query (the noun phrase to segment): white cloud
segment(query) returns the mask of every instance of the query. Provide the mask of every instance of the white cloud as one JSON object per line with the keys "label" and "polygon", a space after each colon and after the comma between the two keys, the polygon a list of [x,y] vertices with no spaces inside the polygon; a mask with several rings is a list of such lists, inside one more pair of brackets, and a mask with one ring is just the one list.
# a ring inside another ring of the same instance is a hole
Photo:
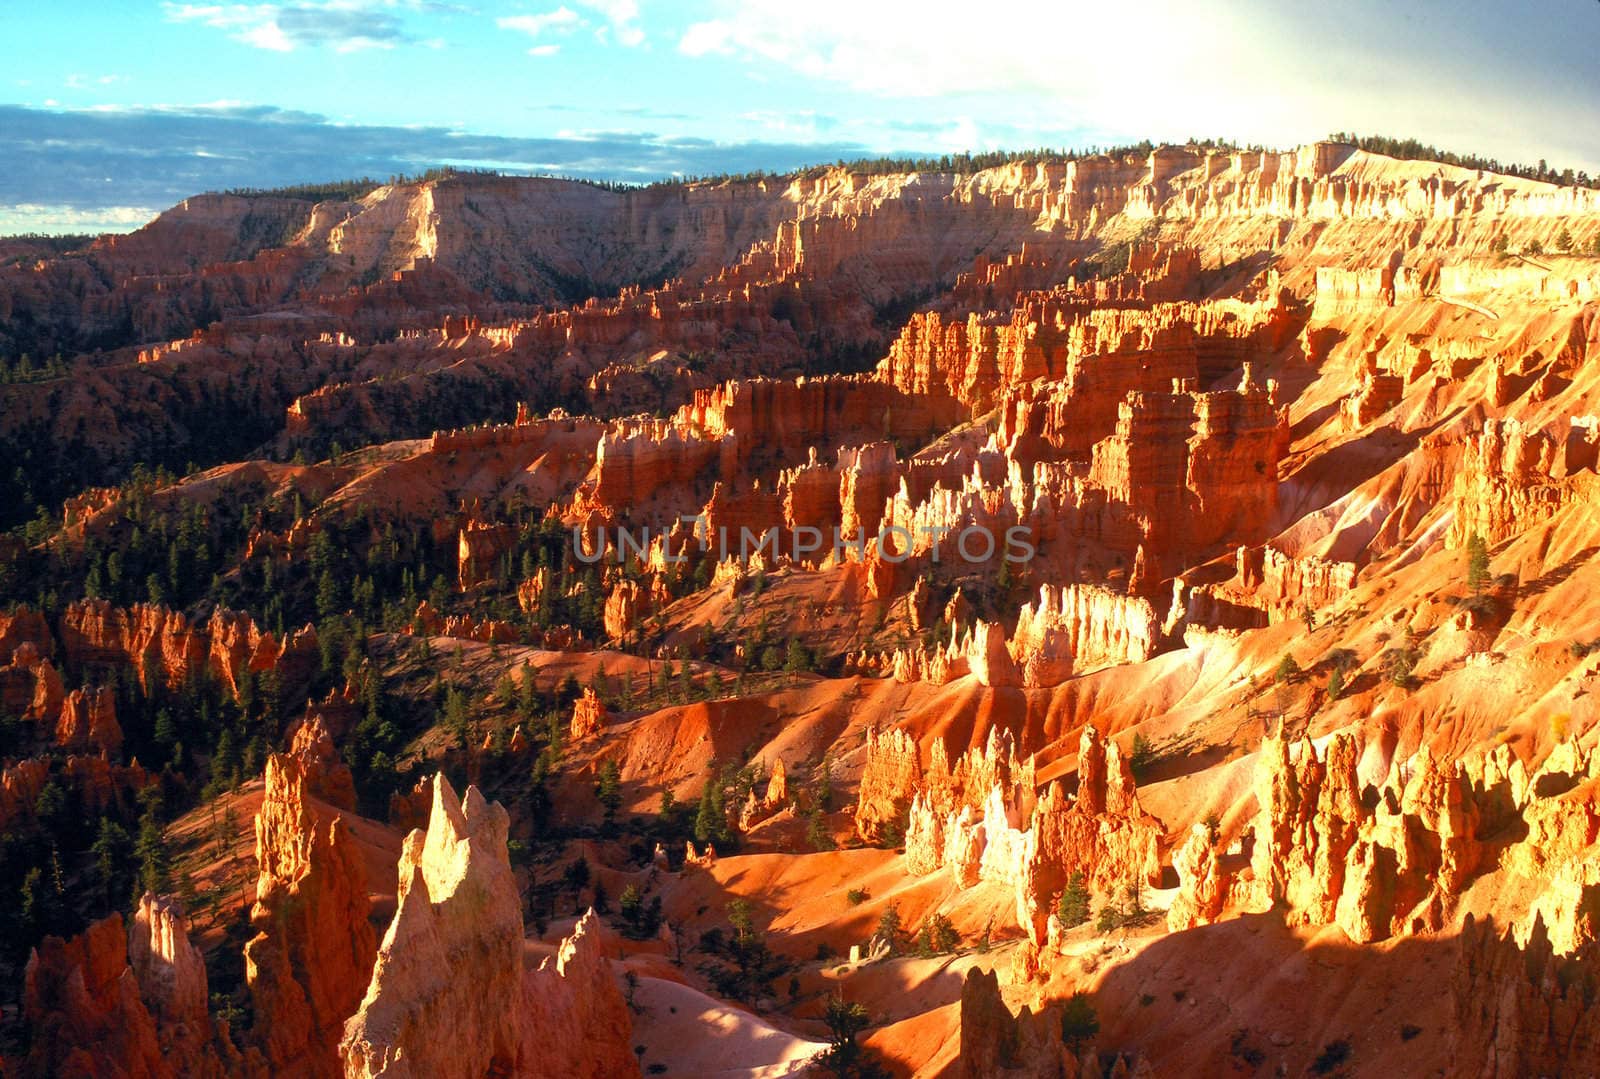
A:
{"label": "white cloud", "polygon": [[284,52],[292,51],[294,46],[275,21],[271,20],[248,28],[235,35],[238,40],[264,50]]}
{"label": "white cloud", "polygon": [[196,22],[208,27],[229,31],[235,39],[261,49],[284,52],[292,51],[294,46],[277,22],[278,8],[272,4],[244,5],[202,5],[166,2],[163,6],[171,22]]}
{"label": "white cloud", "polygon": [[159,211],[151,207],[115,206],[88,208],[57,204],[23,203],[6,206],[0,205],[0,236],[25,233],[76,234],[126,233],[137,229],[156,216]]}
{"label": "white cloud", "polygon": [[596,37],[603,42],[611,35],[621,44],[628,47],[636,47],[644,43],[646,36],[642,28],[636,25],[639,13],[639,8],[636,0],[578,0],[582,6],[595,12],[606,20],[607,25],[597,29]]}
{"label": "white cloud", "polygon": [[496,19],[496,25],[502,29],[517,31],[536,38],[549,31],[566,34],[584,23],[583,18],[570,8],[563,6],[554,10],[540,14],[507,16]]}
{"label": "white cloud", "polygon": [[195,23],[229,32],[233,39],[259,49],[287,53],[302,45],[326,45],[343,54],[377,48],[388,49],[413,40],[397,17],[386,9],[393,6],[391,0],[301,0],[289,4],[267,3],[257,4],[199,5],[165,0],[163,7],[170,21]]}
{"label": "white cloud", "polygon": [[[1182,106],[1167,95],[1174,81],[1192,78],[1198,87],[1234,79],[1219,60],[1240,30],[1222,13],[1198,20],[1182,0],[1149,0],[1140,8],[1136,35],[1132,16],[1117,6],[1068,2],[1034,8],[1026,15],[1026,39],[1019,39],[1016,20],[971,18],[969,5],[948,0],[889,0],[851,6],[846,13],[838,4],[795,4],[786,0],[743,0],[719,5],[714,16],[688,25],[677,44],[689,56],[735,55],[748,61],[785,66],[808,76],[885,96],[920,98],[972,93],[1039,94],[1043,106],[1065,103],[1102,106],[1123,102],[1154,114]],[[1236,80],[1260,90],[1252,69],[1237,71]]]}
{"label": "white cloud", "polygon": [[[949,99],[975,117],[999,117],[1023,129],[1090,128],[1097,142],[1143,137],[1172,140],[1213,134],[1286,146],[1348,128],[1402,134],[1443,142],[1460,132],[1476,132],[1479,145],[1460,149],[1526,156],[1537,144],[1526,108],[1541,95],[1525,86],[1520,92],[1522,109],[1509,107],[1508,92],[1452,52],[1448,39],[1428,30],[1433,20],[1419,16],[1401,26],[1370,3],[1346,19],[1328,11],[1240,4],[1196,5],[1185,0],[1149,0],[1134,6],[1072,0],[1032,5],[1016,18],[975,17],[967,0],[879,0],[873,3],[795,3],[791,0],[713,0],[710,10],[682,30],[676,48],[687,57],[736,57],[751,74],[776,67],[869,96],[907,101]],[[1576,91],[1541,118],[1542,136],[1583,129],[1586,104]],[[1528,74],[1506,71],[1502,83]]]}
{"label": "white cloud", "polygon": [[[645,33],[636,23],[639,8],[633,0],[574,0],[580,6],[592,12],[601,21],[597,26],[588,18],[565,5],[543,13],[498,17],[495,22],[500,28],[525,33],[536,39],[558,34],[563,35],[592,26],[596,40],[605,45],[614,40],[625,46],[634,47],[645,42]],[[549,56],[558,50],[555,46],[541,44],[529,49],[530,56]]]}
{"label": "white cloud", "polygon": [[734,51],[730,41],[733,35],[732,27],[720,20],[708,20],[690,25],[679,40],[679,50],[686,55],[696,57],[714,53],[719,54],[729,54]]}
{"label": "white cloud", "polygon": [[[66,87],[74,89],[84,89],[90,86],[91,77],[81,74],[69,74],[65,81]],[[96,84],[106,86],[121,81],[121,76],[115,75],[102,75],[91,80]]]}

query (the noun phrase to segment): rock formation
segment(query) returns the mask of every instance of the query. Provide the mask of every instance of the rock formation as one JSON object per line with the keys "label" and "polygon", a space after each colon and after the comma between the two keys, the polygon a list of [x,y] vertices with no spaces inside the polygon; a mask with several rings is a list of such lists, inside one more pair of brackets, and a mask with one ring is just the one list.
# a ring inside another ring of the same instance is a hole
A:
{"label": "rock formation", "polygon": [[739,825],[740,831],[747,831],[762,820],[783,809],[789,802],[787,774],[782,758],[774,760],[764,793],[758,797],[753,787],[740,811]]}
{"label": "rock formation", "polygon": [[1555,955],[1544,932],[1536,932],[1525,947],[1499,931],[1491,919],[1478,920],[1468,913],[1461,931],[1458,961],[1450,987],[1454,1008],[1453,1055],[1460,1068],[1494,1079],[1531,1074],[1561,1074],[1574,1060],[1591,1059],[1600,1051],[1600,1011],[1587,987],[1587,973],[1596,959],[1593,943],[1567,959]]}
{"label": "rock formation", "polygon": [[[31,1060],[0,1060],[7,1074],[628,1075],[716,1023],[735,1069],[794,1066],[742,1057],[779,1043],[692,967],[671,976],[659,953],[704,935],[745,897],[784,956],[853,938],[889,902],[947,912],[963,931],[1006,908],[1026,938],[1010,951],[1012,1016],[992,975],[966,981],[958,1061],[931,1035],[952,1020],[954,981],[879,968],[846,987],[872,1009],[895,1071],[1067,1075],[1129,1069],[1063,1050],[1054,1000],[1082,985],[1119,1004],[1136,978],[1204,961],[1220,991],[1152,992],[1106,1029],[1162,1072],[1298,1068],[1344,1039],[1353,1069],[1551,1075],[1595,1054],[1587,981],[1600,928],[1600,766],[1594,755],[1600,346],[1600,196],[1592,189],[1323,143],[1285,153],[1186,146],[901,173],[859,167],[615,189],[543,178],[443,175],[327,197],[197,195],[137,232],[66,248],[37,238],[0,239],[0,357],[62,355],[45,378],[0,378],[0,480],[16,489],[0,539],[0,824],[34,870],[81,890],[99,878],[87,842],[62,842],[59,802],[132,831],[140,789],[158,778],[180,842],[213,804],[257,797],[207,786],[214,741],[181,716],[184,753],[146,727],[208,680],[235,697],[220,717],[253,761],[271,743],[256,827],[259,881],[245,965],[255,1022],[239,1033],[206,1016],[204,971],[177,910],[152,897],[121,927],[41,944],[24,982]],[[478,695],[519,667],[587,680],[621,669],[630,705],[645,667],[666,660],[699,670],[712,699],[665,703],[652,690],[623,723],[589,690],[573,705],[562,773],[512,814],[434,779],[391,793],[375,753],[517,789],[540,739],[519,728],[506,754],[459,752],[417,726],[432,677],[467,678]],[[696,842],[676,875],[655,835],[574,836],[540,814],[569,822],[603,759],[651,791],[682,795],[710,761],[773,761],[770,778],[725,808],[753,840],[734,858]],[[620,955],[593,914],[541,965],[520,919],[550,893],[546,858],[511,867],[507,839],[547,844],[614,895],[633,885],[673,923],[630,954],[627,1005],[613,978]],[[800,851],[794,811],[815,808],[782,759],[860,764],[856,834],[885,851]],[[1135,919],[1102,945],[1051,915],[1078,874],[1102,905],[1143,884],[1176,884],[1165,920]],[[367,827],[353,812],[379,795],[408,838],[382,950],[368,926]],[[207,568],[172,588],[183,609],[127,602],[173,538]],[[275,625],[311,603],[330,542],[345,589],[326,641]],[[362,680],[308,701],[315,671],[360,651]],[[1378,976],[1397,1001],[1424,997],[1416,1035],[1390,1036]],[[1133,733],[1160,740],[1163,761],[1137,789],[1123,748]],[[1298,970],[1311,1021],[1265,1028]],[[1459,581],[1475,536],[1493,548],[1491,581]],[[174,868],[212,889],[230,868],[183,857]],[[803,673],[767,671],[791,640],[815,659]],[[1260,740],[1263,700],[1277,689],[1277,735]],[[427,647],[438,636],[521,648]],[[179,480],[156,467],[188,457],[199,467]],[[802,971],[794,1016],[816,1015]],[[1263,684],[1286,654],[1304,673]],[[160,777],[130,762],[159,748]],[[1433,961],[1454,951],[1454,985]]]}
{"label": "rock formation", "polygon": [[9,654],[9,663],[0,669],[0,705],[13,715],[18,715],[36,722],[56,720],[64,702],[64,689],[59,672],[33,641],[24,641]]}
{"label": "rock formation", "polygon": [[443,776],[434,778],[432,809],[426,832],[414,830],[407,839],[400,860],[398,908],[382,942],[364,1000],[346,1025],[340,1049],[346,1077],[570,1074],[595,1077],[639,1074],[628,1036],[632,1024],[605,962],[591,952],[598,930],[591,919],[565,944],[554,966],[526,972],[523,960],[521,905],[507,856],[507,813],[471,787],[460,801]]}
{"label": "rock formation", "polygon": [[1185,594],[1180,582],[1172,616],[1181,616],[1186,627],[1235,632],[1302,618],[1308,607],[1313,613],[1339,601],[1355,584],[1358,567],[1353,562],[1330,560],[1311,555],[1292,557],[1269,544],[1258,547],[1239,547],[1236,553],[1236,576],[1220,584],[1197,585]]}
{"label": "rock formation", "polygon": [[607,597],[603,615],[603,625],[607,636],[613,639],[623,639],[638,627],[644,616],[648,613],[650,598],[647,592],[631,579],[624,579],[615,586]]}
{"label": "rock formation", "polygon": [[866,738],[866,760],[859,785],[855,822],[858,833],[863,839],[871,841],[881,836],[884,827],[902,819],[918,789],[922,774],[919,751],[915,742],[905,731],[895,728],[884,731],[869,727]]}
{"label": "rock formation", "polygon": [[177,1073],[186,1075],[221,1074],[221,1069],[211,1052],[213,1037],[205,967],[199,949],[188,941],[186,917],[173,901],[145,893],[128,928],[128,960],[146,1006],[156,1024],[163,1059]]}
{"label": "rock formation", "polygon": [[39,612],[28,607],[20,607],[8,613],[0,613],[0,657],[8,657],[23,643],[33,644],[36,654],[47,655],[53,651],[53,640],[47,621]]}
{"label": "rock formation", "polygon": [[1002,999],[996,974],[973,968],[966,975],[960,998],[959,1056],[954,1073],[964,1079],[987,1079],[994,1076],[1014,1076],[1020,1079],[1073,1079],[1080,1075],[1079,1064],[1062,1041],[1060,1005],[1050,1006],[1035,1015],[1026,1005],[1014,1017]]}
{"label": "rock formation", "polygon": [[515,529],[508,525],[483,521],[471,516],[463,525],[459,533],[458,574],[458,588],[464,592],[479,584],[500,578],[499,560],[510,549],[516,538]]}
{"label": "rock formation", "polygon": [[1451,546],[1462,547],[1475,534],[1491,545],[1553,516],[1562,506],[1579,497],[1593,497],[1600,479],[1595,476],[1597,429],[1593,417],[1574,418],[1565,430],[1530,430],[1514,419],[1487,421],[1480,433],[1470,438],[1454,486],[1456,513],[1448,536]]}
{"label": "rock formation", "polygon": [[1037,608],[1032,603],[1022,607],[1009,647],[1025,686],[1051,686],[1102,666],[1144,661],[1156,652],[1162,639],[1155,609],[1145,598],[1119,595],[1097,587],[1072,585],[1059,589],[1044,584],[1040,590]]}
{"label": "rock formation", "polygon": [[235,694],[242,674],[274,671],[284,684],[302,684],[319,660],[315,632],[308,626],[279,643],[271,633],[263,633],[244,615],[218,608],[205,626],[194,626],[181,614],[159,606],[139,604],[121,610],[102,600],[85,600],[68,606],[61,620],[61,642],[68,659],[79,663],[128,665],[142,684],[153,684],[154,679],[172,688],[206,668]]}
{"label": "rock formation", "polygon": [[116,719],[114,694],[104,686],[91,689],[78,689],[67,694],[61,704],[60,716],[56,723],[55,738],[56,744],[68,750],[90,749],[107,754],[116,754],[122,743],[122,731]]}
{"label": "rock formation", "polygon": [[509,623],[489,618],[482,618],[469,614],[440,615],[427,600],[421,600],[407,629],[411,634],[421,636],[443,636],[492,644],[515,643],[522,637],[517,628]]}
{"label": "rock formation", "polygon": [[1256,825],[1249,901],[1258,908],[1281,900],[1292,918],[1309,925],[1339,924],[1354,941],[1366,942],[1440,927],[1444,898],[1458,894],[1479,866],[1483,850],[1477,837],[1478,817],[1467,776],[1459,766],[1443,770],[1426,750],[1419,753],[1408,779],[1394,775],[1371,807],[1355,775],[1359,744],[1351,734],[1339,733],[1329,741],[1325,759],[1319,759],[1309,741],[1302,741],[1297,762],[1286,739],[1268,738],[1263,744],[1256,785],[1261,814]]}
{"label": "rock formation", "polygon": [[525,972],[523,998],[527,1012],[523,1021],[532,1044],[530,1075],[568,1075],[584,1079],[605,1079],[639,1075],[639,1062],[632,1049],[632,1016],[610,968],[611,950],[603,943],[607,931],[592,909],[581,917],[570,935],[562,940],[555,957],[543,959],[538,969]]}
{"label": "rock formation", "polygon": [[312,713],[294,730],[289,754],[299,760],[306,794],[338,810],[354,811],[357,802],[351,769],[341,759],[321,713]]}
{"label": "rock formation", "polygon": [[1188,837],[1172,856],[1172,864],[1178,879],[1178,890],[1168,910],[1167,924],[1170,931],[1177,932],[1216,921],[1224,908],[1232,878],[1218,865],[1218,854],[1210,828],[1202,822],[1192,826]]}
{"label": "rock formation", "polygon": [[311,1075],[339,1074],[338,1044],[345,1020],[354,1014],[371,972],[375,953],[374,933],[367,920],[369,906],[365,873],[342,816],[310,795],[324,772],[318,760],[303,753],[268,758],[262,806],[256,818],[256,856],[260,869],[251,921],[256,933],[245,949],[246,976],[255,1007],[254,1037],[272,1066]]}
{"label": "rock formation", "polygon": [[969,887],[980,881],[1003,883],[1015,891],[1017,921],[1035,943],[1045,941],[1055,902],[1073,875],[1082,872],[1090,886],[1103,893],[1118,894],[1129,884],[1151,884],[1159,875],[1160,822],[1140,809],[1131,772],[1115,744],[1104,742],[1094,728],[1086,726],[1080,740],[1077,796],[1070,799],[1057,782],[1040,797],[1035,798],[1032,767],[1018,765],[1008,737],[995,732],[983,750],[974,750],[949,771],[941,754],[917,782],[906,834],[906,865],[911,873],[926,874],[948,866],[958,887]]}
{"label": "rock formation", "polygon": [[569,732],[572,739],[579,740],[596,734],[606,725],[607,711],[605,704],[591,688],[586,687],[578,699],[574,703]]}
{"label": "rock formation", "polygon": [[25,978],[23,1011],[33,1031],[33,1040],[24,1069],[29,1074],[87,1079],[108,1075],[151,1077],[175,1075],[175,1069],[163,1058],[156,1025],[141,997],[140,983],[128,963],[128,942],[120,916],[114,914],[90,926],[84,933],[67,941],[47,936],[28,960]]}
{"label": "rock formation", "polygon": [[265,1074],[258,1058],[235,1051],[224,1026],[214,1027],[208,1008],[206,972],[198,949],[188,941],[185,915],[170,900],[145,894],[125,934],[121,917],[115,914],[93,923],[71,940],[47,936],[29,957],[24,980],[23,1014],[31,1030],[31,1044],[19,1074],[84,1079],[102,1076],[150,1077],[196,1076],[204,1079]]}

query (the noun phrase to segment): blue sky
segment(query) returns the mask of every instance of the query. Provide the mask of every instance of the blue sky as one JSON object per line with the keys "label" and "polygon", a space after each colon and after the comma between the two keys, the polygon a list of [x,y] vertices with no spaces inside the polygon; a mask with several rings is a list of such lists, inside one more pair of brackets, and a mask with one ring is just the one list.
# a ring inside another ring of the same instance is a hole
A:
{"label": "blue sky", "polygon": [[1090,144],[1207,135],[1287,147],[1341,129],[1418,137],[1451,148],[1600,172],[1600,3],[1590,0],[1346,1],[1337,5],[1149,0],[1136,4],[780,0],[456,2],[448,0],[316,0],[238,4],[0,0],[0,232],[127,229],[195,190],[387,174],[451,162],[642,181],[676,173],[778,168],[865,154]]}

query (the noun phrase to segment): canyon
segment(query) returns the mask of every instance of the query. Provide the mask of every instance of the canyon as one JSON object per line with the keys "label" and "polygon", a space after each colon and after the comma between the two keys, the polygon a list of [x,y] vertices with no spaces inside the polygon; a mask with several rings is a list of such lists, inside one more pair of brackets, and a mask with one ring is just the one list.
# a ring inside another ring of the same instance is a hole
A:
{"label": "canyon", "polygon": [[62,353],[65,376],[0,384],[0,708],[0,901],[8,939],[0,1063],[7,1075],[803,1075],[1554,1074],[1600,1045],[1592,987],[1600,880],[1600,616],[1590,598],[1600,581],[1600,192],[1319,141],[1284,153],[1200,146],[1030,157],[967,173],[831,168],[630,188],[465,172],[376,186],[360,198],[197,194],[136,232],[0,265],[0,355]]}

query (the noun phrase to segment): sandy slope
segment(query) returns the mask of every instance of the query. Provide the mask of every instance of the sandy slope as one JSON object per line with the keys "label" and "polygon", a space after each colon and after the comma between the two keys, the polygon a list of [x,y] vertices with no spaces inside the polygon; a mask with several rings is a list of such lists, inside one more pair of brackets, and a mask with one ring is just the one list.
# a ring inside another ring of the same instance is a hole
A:
{"label": "sandy slope", "polygon": [[667,1065],[666,1075],[716,1077],[720,1079],[777,1079],[802,1073],[810,1059],[826,1049],[826,1043],[802,1039],[774,1027],[761,1017],[720,1001],[686,985],[654,977],[641,977],[635,995],[634,1038],[646,1050],[641,1058],[646,1067],[656,1063]]}

